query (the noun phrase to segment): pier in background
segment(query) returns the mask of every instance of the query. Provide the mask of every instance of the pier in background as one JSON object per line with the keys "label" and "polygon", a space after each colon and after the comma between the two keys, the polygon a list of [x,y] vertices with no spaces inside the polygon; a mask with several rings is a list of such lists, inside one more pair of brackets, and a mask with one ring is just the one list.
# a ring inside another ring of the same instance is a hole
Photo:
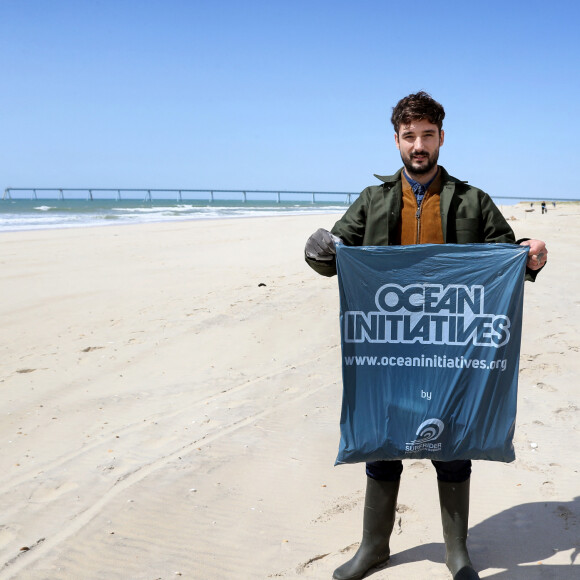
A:
{"label": "pier in background", "polygon": [[360,194],[351,192],[290,191],[284,190],[248,190],[206,189],[165,189],[143,188],[5,188],[2,200],[27,198],[34,200],[38,199],[49,200],[81,199],[92,200],[98,199],[135,200],[141,199],[145,202],[161,201],[171,199],[179,202],[196,201],[206,201],[210,203],[220,201],[239,201],[243,202],[254,201],[274,201],[278,203],[297,201],[309,201],[313,203],[328,202],[343,202],[348,205]]}

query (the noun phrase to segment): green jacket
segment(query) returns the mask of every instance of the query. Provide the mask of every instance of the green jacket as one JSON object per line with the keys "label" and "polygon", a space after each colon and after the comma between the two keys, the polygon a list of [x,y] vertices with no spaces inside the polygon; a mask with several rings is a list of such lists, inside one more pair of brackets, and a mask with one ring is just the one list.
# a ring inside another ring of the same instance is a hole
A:
{"label": "green jacket", "polygon": [[[472,243],[516,243],[514,232],[488,194],[451,176],[441,166],[442,176],[442,189],[440,195],[440,207],[442,228],[445,243],[459,244]],[[375,176],[385,183],[381,185],[367,187],[353,203],[342,217],[332,228],[331,232],[342,239],[347,246],[379,246],[394,245],[401,211],[402,187],[401,183],[402,169],[397,172],[391,176]],[[336,261],[324,262],[306,258],[307,263],[320,274],[331,277],[336,274]],[[527,270],[525,278],[533,281],[537,272]]]}

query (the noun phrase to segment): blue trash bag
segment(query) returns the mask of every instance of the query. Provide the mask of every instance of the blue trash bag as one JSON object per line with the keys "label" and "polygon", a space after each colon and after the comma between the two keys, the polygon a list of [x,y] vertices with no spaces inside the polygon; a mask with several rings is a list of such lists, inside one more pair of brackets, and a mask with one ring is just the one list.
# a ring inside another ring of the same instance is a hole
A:
{"label": "blue trash bag", "polygon": [[515,460],[513,437],[515,426],[525,267],[529,247],[510,244],[432,244],[390,247],[349,247],[337,244],[343,383],[340,444],[336,464],[411,458],[439,460],[480,459],[507,462]]}

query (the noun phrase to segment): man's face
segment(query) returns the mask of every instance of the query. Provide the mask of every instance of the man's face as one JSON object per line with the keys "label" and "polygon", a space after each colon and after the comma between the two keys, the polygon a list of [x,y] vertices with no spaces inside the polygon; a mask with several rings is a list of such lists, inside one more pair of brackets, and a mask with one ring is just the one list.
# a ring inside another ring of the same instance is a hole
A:
{"label": "man's face", "polygon": [[399,133],[395,135],[395,139],[396,145],[400,152],[402,160],[409,176],[424,176],[435,171],[439,155],[439,149],[444,140],[444,130],[440,132],[437,126],[431,123],[426,119],[412,121],[408,124],[399,126]]}

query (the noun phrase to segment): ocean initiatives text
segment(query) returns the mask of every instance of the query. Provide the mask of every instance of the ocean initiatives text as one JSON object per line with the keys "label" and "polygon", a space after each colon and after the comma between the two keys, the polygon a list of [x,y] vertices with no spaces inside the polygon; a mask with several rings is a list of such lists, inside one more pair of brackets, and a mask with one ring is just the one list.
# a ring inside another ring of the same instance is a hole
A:
{"label": "ocean initiatives text", "polygon": [[465,286],[467,285],[414,284],[403,286],[396,284],[385,284],[378,289],[375,296],[375,301],[378,311],[369,312],[355,311],[346,311],[343,316],[343,338],[345,343],[411,343],[453,345],[465,345],[471,343],[477,346],[500,347],[510,341],[510,319],[502,314],[486,313],[484,309],[485,288],[481,285]]}

